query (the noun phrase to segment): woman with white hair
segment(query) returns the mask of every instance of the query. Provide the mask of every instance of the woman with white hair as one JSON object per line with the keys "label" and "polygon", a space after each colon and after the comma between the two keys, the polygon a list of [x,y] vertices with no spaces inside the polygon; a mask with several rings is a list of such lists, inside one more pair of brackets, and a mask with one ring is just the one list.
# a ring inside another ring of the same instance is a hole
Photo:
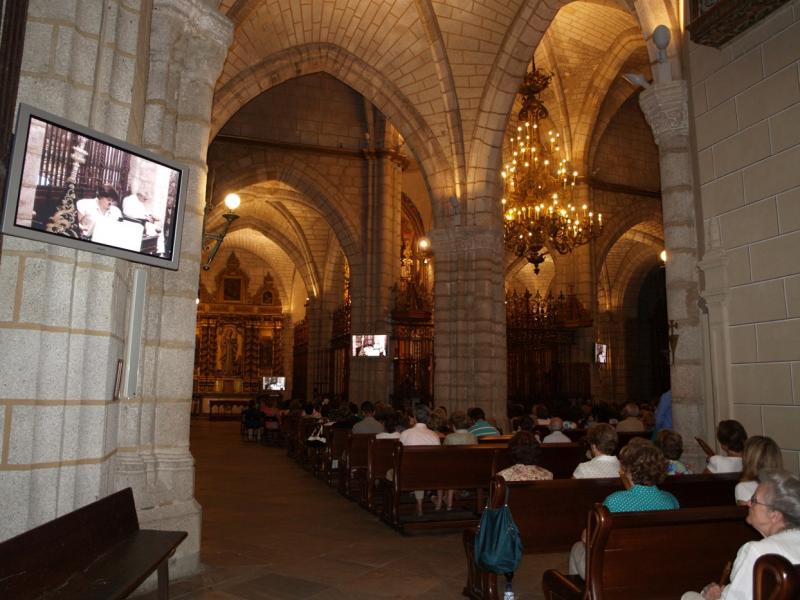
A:
{"label": "woman with white hair", "polygon": [[746,519],[749,524],[761,533],[764,539],[746,543],[738,551],[731,574],[731,581],[727,586],[721,586],[717,583],[709,583],[700,593],[688,592],[683,595],[681,600],[744,600],[752,598],[753,588],[753,572],[756,559],[765,554],[778,554],[786,558],[792,563],[800,563],[800,478],[786,471],[773,469],[764,469],[759,472],[757,488],[748,502],[748,515]]}

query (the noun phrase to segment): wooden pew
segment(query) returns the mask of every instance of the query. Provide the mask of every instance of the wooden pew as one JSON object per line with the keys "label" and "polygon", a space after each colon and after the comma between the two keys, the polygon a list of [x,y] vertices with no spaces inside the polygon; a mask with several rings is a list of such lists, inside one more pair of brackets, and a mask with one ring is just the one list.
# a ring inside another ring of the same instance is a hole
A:
{"label": "wooden pew", "polygon": [[[541,445],[541,454],[537,464],[553,473],[554,479],[562,479],[571,478],[575,469],[581,461],[585,459],[586,446],[581,443],[559,443]],[[495,464],[492,475],[512,465],[510,457],[507,453],[499,453],[497,458],[503,460]],[[507,436],[490,436],[497,441],[495,445],[507,445]],[[482,440],[478,443],[482,445],[490,443]]]}
{"label": "wooden pew", "polygon": [[376,514],[383,503],[383,497],[376,492],[380,481],[384,480],[386,474],[389,469],[393,468],[393,455],[394,447],[398,440],[396,439],[380,439],[374,438],[368,442],[368,456],[366,490],[366,508]]}
{"label": "wooden pew", "polygon": [[800,596],[800,564],[793,564],[783,556],[772,554],[767,554],[758,558],[754,566],[753,585],[753,600],[797,600]]}
{"label": "wooden pew", "polygon": [[589,514],[587,525],[587,581],[552,570],[545,571],[542,584],[546,600],[577,600],[589,597],[598,600],[625,600],[645,597],[649,600],[674,600],[687,590],[700,589],[708,582],[717,579],[742,544],[762,537],[744,521],[748,509],[738,506],[719,506],[633,513],[613,513],[598,503]]}
{"label": "wooden pew", "polygon": [[[507,488],[509,489],[509,506],[519,529],[525,554],[567,551],[580,536],[586,524],[586,516],[595,503],[602,502],[608,494],[624,489],[619,478],[589,479],[571,479],[525,482],[507,482],[496,476],[492,482],[489,506],[496,509],[502,506]],[[668,477],[660,487],[674,494],[683,508],[721,505],[734,505],[734,489],[740,473],[729,473],[716,475],[705,474]],[[475,531],[474,528],[463,531],[463,541],[467,562],[467,583],[463,593],[473,599],[495,598],[497,582],[493,574],[479,572],[473,558]]]}
{"label": "wooden pew", "polygon": [[140,530],[131,488],[127,488],[0,543],[0,598],[19,600],[56,597],[60,600],[114,599],[125,598],[154,572],[158,572],[158,600],[167,600],[169,596],[168,559],[187,535],[184,531]]}
{"label": "wooden pew", "polygon": [[323,434],[326,438],[326,444],[320,455],[320,467],[318,473],[329,485],[334,486],[338,483],[338,478],[342,472],[343,458],[348,438],[352,433],[350,429],[336,428],[335,427],[325,428]]}
{"label": "wooden pew", "polygon": [[[482,506],[480,490],[485,489],[490,481],[493,466],[498,463],[496,453],[507,453],[507,446],[493,445],[427,446],[403,446],[398,440],[393,449],[393,481],[381,480],[379,484],[383,491],[384,501],[381,517],[388,524],[404,533],[421,530],[442,529],[462,529],[467,526],[475,525]],[[451,490],[473,491],[474,495],[473,506],[468,510],[441,511],[424,515],[420,517],[413,516],[413,503],[408,503],[409,515],[401,511],[401,498],[410,498],[414,490]]]}
{"label": "wooden pew", "polygon": [[350,499],[360,503],[366,499],[366,489],[369,441],[375,438],[375,434],[354,434],[348,430],[342,464],[338,481],[338,488],[340,493]]}

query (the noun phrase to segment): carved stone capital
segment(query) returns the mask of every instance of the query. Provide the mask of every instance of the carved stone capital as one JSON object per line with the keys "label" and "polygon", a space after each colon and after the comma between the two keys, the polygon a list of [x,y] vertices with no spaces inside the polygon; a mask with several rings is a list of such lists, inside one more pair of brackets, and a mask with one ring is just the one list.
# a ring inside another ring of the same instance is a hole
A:
{"label": "carved stone capital", "polygon": [[641,92],[639,100],[640,106],[653,132],[655,141],[659,146],[667,138],[674,136],[688,136],[689,130],[688,83],[684,80],[654,83],[651,87]]}

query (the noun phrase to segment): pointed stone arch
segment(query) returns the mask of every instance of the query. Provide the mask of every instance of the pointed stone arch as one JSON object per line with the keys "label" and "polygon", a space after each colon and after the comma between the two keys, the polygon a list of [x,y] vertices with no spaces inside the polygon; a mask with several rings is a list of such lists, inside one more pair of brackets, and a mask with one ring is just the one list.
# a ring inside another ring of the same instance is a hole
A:
{"label": "pointed stone arch", "polygon": [[[258,95],[288,80],[302,75],[323,72],[349,86],[376,106],[392,123],[402,135],[419,163],[431,197],[440,200],[448,197],[454,186],[453,168],[435,134],[420,113],[389,78],[357,56],[334,44],[320,42],[295,46],[271,55],[267,59],[244,70],[216,90],[211,125],[212,138],[242,106]],[[444,209],[440,202],[434,201],[434,221],[440,219]]]}

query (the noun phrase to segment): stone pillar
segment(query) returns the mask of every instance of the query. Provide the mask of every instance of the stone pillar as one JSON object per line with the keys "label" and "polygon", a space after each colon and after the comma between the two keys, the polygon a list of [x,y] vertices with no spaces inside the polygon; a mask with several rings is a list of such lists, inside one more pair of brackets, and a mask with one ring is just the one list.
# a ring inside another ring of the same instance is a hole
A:
{"label": "stone pillar", "polygon": [[142,462],[146,476],[133,487],[143,527],[186,530],[190,535],[179,548],[170,565],[173,576],[180,577],[196,571],[199,563],[201,508],[194,499],[194,462],[189,450],[189,436],[195,333],[196,303],[207,169],[206,160],[214,86],[224,61],[232,36],[232,24],[215,9],[197,0],[154,0],[150,34],[149,63],[144,105],[142,142],[146,148],[189,166],[186,205],[179,270],[171,273],[149,267],[142,333],[141,350],[138,394],[123,402],[120,425],[133,439],[127,440],[117,456],[115,478],[118,485],[133,483],[129,478]]}
{"label": "stone pillar", "polygon": [[[400,228],[402,171],[407,160],[393,148],[398,144],[395,133],[383,116],[376,117],[380,129],[385,128],[380,146],[365,149],[367,188],[365,200],[365,236],[363,246],[363,283],[360,290],[353,289],[352,324],[352,334],[391,334],[390,314],[392,301],[391,286],[399,279],[401,235]],[[366,400],[388,402],[392,387],[392,369],[391,352],[387,352],[387,356],[382,358],[352,359],[350,365],[349,399],[358,404]]]}
{"label": "stone pillar", "polygon": [[651,128],[659,151],[665,245],[668,257],[666,266],[667,307],[669,320],[676,323],[679,337],[671,368],[671,381],[674,427],[683,437],[687,459],[697,465],[702,464],[702,454],[693,440],[695,436],[705,435],[705,407],[703,389],[703,337],[699,302],[697,217],[695,203],[690,140],[689,136],[688,83],[684,80],[655,83],[640,94],[640,105]]}
{"label": "stone pillar", "polygon": [[507,358],[504,294],[504,255],[501,229],[475,226],[434,229],[430,234],[435,267],[435,369],[434,392],[435,403],[447,406],[451,410],[481,406],[488,416],[494,416],[502,423],[506,421]]}
{"label": "stone pillar", "polygon": [[[132,272],[127,262],[103,256],[5,236],[0,261],[0,430],[4,441],[0,453],[0,541],[87,504],[114,491],[110,473],[119,444],[117,426],[120,403],[112,401],[117,360],[124,355],[125,313]],[[137,70],[137,41],[145,16],[126,2],[82,3],[72,0],[56,3],[30,3],[22,64],[18,100],[100,130],[115,137],[126,139],[131,123],[134,82],[124,74]]]}

